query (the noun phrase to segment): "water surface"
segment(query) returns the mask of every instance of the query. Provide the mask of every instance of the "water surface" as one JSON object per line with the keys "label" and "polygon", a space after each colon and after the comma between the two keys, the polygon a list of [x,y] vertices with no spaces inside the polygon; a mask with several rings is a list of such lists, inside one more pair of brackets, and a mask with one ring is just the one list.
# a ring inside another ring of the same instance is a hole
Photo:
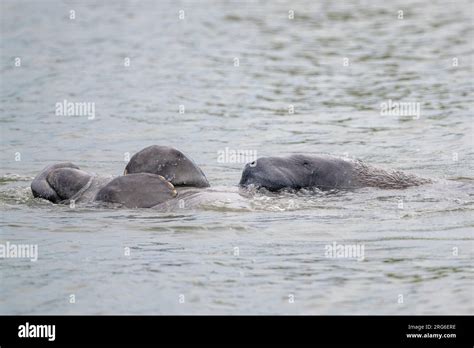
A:
{"label": "water surface", "polygon": [[[0,242],[38,244],[39,260],[0,259],[0,313],[5,314],[474,314],[473,246],[474,160],[472,130],[473,8],[472,1],[243,1],[217,2],[53,1],[29,2],[5,0],[1,1],[0,88],[1,132],[0,204],[2,212]],[[98,175],[121,175],[128,155],[152,144],[175,146],[190,156],[202,167],[214,189],[222,193],[222,198],[197,208],[165,211],[58,206],[33,198],[29,186],[32,179],[46,164],[68,160]],[[244,163],[219,163],[218,152],[227,149],[257,151],[258,156],[321,153],[358,158],[381,167],[398,169],[435,179],[435,183],[403,190],[364,189],[326,194],[260,194],[241,196],[237,187]],[[380,104],[389,100],[421,103],[421,117],[381,116]],[[64,100],[95,103],[95,116],[55,116],[55,104]],[[364,245],[364,260],[325,257],[325,246],[334,243]],[[21,57],[21,67],[15,67],[15,57]]]}

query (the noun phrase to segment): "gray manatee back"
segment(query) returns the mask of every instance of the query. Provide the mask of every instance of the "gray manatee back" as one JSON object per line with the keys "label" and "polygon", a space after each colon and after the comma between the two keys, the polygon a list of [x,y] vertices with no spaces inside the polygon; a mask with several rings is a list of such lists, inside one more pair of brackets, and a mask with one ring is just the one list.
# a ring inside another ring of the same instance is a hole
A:
{"label": "gray manatee back", "polygon": [[115,178],[99,190],[94,199],[98,201],[121,204],[129,208],[149,208],[172,199],[176,197],[177,193],[173,185],[161,176],[147,173],[139,173],[137,174],[131,174]]}

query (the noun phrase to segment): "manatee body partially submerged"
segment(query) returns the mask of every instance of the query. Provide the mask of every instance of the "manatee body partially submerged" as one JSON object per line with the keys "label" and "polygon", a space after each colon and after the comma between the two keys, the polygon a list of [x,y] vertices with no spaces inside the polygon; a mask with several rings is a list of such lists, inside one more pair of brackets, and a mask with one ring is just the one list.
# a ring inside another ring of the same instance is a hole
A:
{"label": "manatee body partially submerged", "polygon": [[61,163],[48,166],[41,171],[32,182],[31,187],[34,196],[48,200],[54,203],[89,202],[93,201],[119,204],[131,208],[149,208],[176,198],[178,194],[174,186],[197,188],[210,187],[207,179],[201,169],[189,158],[178,150],[168,147],[155,145],[146,148],[135,154],[127,165],[123,176],[112,178],[100,177],[82,170],[77,166],[71,163]]}
{"label": "manatee body partially submerged", "polygon": [[144,173],[135,174],[127,176],[118,177],[114,179],[98,177],[94,175],[81,170],[76,166],[70,163],[62,163],[46,167],[33,181],[31,187],[34,196],[49,200],[54,203],[86,202],[95,201],[120,204],[130,208],[147,208],[162,203],[167,200],[174,198],[177,194],[172,184],[159,175]]}
{"label": "manatee body partially submerged", "polygon": [[305,188],[316,188],[322,190],[339,190],[366,187],[374,187],[386,189],[400,189],[430,183],[431,180],[394,170],[386,170],[365,164],[361,161],[321,155],[292,155],[285,157],[263,157],[245,166],[239,185],[245,187],[263,188],[273,192],[285,189],[297,190]]}
{"label": "manatee body partially submerged", "polygon": [[124,175],[136,173],[148,173],[160,175],[177,187],[193,187],[202,188],[210,186],[208,181],[202,170],[188,157],[180,151],[174,148],[165,146],[153,145],[143,149],[132,156],[124,171]]}
{"label": "manatee body partially submerged", "polygon": [[[72,163],[61,163],[48,166],[36,176],[31,185],[34,197],[44,198],[54,203],[83,202],[101,202],[118,204],[131,208],[167,207],[171,209],[184,206],[193,207],[216,201],[227,201],[226,195],[240,204],[240,196],[231,193],[209,189],[209,182],[201,169],[188,157],[179,150],[165,146],[152,145],[136,153],[127,164],[123,175],[115,178],[100,177],[82,170]],[[386,170],[367,165],[357,160],[349,160],[330,156],[293,155],[286,157],[263,157],[245,166],[239,185],[244,188],[253,187],[275,192],[283,189],[296,190],[307,188],[316,188],[322,190],[339,190],[363,187],[375,187],[389,189],[400,189],[432,182],[432,181],[399,171]]]}

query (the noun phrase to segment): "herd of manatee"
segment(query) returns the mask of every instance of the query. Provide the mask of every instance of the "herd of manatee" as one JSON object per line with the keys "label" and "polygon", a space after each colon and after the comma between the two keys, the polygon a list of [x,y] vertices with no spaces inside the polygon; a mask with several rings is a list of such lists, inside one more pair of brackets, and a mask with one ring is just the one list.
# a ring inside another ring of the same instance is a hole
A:
{"label": "herd of manatee", "polygon": [[[68,204],[72,201],[77,202],[100,202],[116,204],[130,208],[148,208],[179,200],[191,199],[192,195],[203,191],[210,186],[205,174],[193,161],[179,150],[165,146],[152,145],[133,155],[126,167],[123,175],[112,179],[95,175],[82,170],[72,163],[60,163],[47,166],[34,179],[31,186],[34,197],[45,199],[57,204]],[[245,165],[239,185],[240,187],[277,192],[284,190],[295,191],[302,189],[337,190],[346,190],[364,187],[374,187],[386,189],[400,189],[430,183],[431,180],[394,170],[385,170],[363,163],[362,161],[323,155],[292,155],[285,157],[263,157]]]}

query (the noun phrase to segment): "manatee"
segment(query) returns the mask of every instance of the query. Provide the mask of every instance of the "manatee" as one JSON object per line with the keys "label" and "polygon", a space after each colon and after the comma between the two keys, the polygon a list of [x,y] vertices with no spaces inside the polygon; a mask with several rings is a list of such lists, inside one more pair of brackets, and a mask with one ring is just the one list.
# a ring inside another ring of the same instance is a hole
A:
{"label": "manatee", "polygon": [[174,198],[177,194],[172,184],[161,176],[155,174],[141,173],[114,178],[100,177],[86,172],[79,169],[79,167],[71,163],[61,163],[48,166],[36,176],[31,185],[31,187],[34,197],[38,197],[46,199],[54,203],[68,203],[73,200],[76,202],[102,202],[119,204],[131,208],[148,208],[159,204]]}
{"label": "manatee", "polygon": [[292,155],[285,157],[263,157],[245,165],[239,185],[243,187],[265,188],[270,191],[278,191],[284,189],[297,190],[305,188],[316,188],[321,190],[350,189],[365,187],[374,187],[388,189],[400,189],[430,183],[431,180],[422,178],[395,170],[386,170],[368,165],[359,160],[354,160],[322,155]]}
{"label": "manatee", "polygon": [[[131,158],[124,171],[125,175],[115,178],[98,176],[82,170],[77,166],[68,162],[48,166],[41,171],[32,182],[31,187],[34,197],[41,197],[54,203],[83,202],[96,202],[113,203],[132,208],[164,207],[172,209],[210,204],[217,201],[227,204],[233,198],[241,208],[245,206],[239,196],[221,191],[209,189],[209,183],[202,170],[188,157],[178,150],[170,147],[154,145],[141,150]],[[285,157],[263,157],[245,166],[239,185],[243,187],[265,188],[270,191],[278,191],[284,189],[297,190],[305,188],[317,188],[321,190],[350,189],[365,187],[374,187],[390,189],[400,189],[432,182],[431,180],[394,170],[385,170],[366,164],[359,160],[353,160],[324,155],[293,155]]]}
{"label": "manatee", "polygon": [[170,182],[176,187],[189,187],[204,188],[210,186],[208,181],[202,170],[188,157],[178,150],[171,147],[154,145],[145,148],[132,156],[124,171],[124,175],[139,173],[148,173],[160,175]]}
{"label": "manatee", "polygon": [[80,170],[79,167],[69,162],[65,162],[47,166],[35,177],[31,185],[33,196],[48,200],[54,203],[58,203],[70,198],[82,188],[82,186],[86,185],[90,178],[89,174]]}
{"label": "manatee", "polygon": [[61,163],[48,166],[36,176],[31,185],[34,197],[40,197],[55,203],[67,203],[73,200],[79,203],[96,202],[116,203],[131,208],[149,208],[177,198],[178,194],[175,186],[180,188],[179,200],[185,199],[190,203],[186,206],[194,206],[201,196],[201,189],[209,187],[209,183],[202,170],[188,157],[178,150],[165,146],[154,145],[141,150],[132,157],[126,167],[123,176],[112,178],[102,177],[83,171],[77,166],[71,163]]}
{"label": "manatee", "polygon": [[102,188],[99,191],[95,197],[95,200],[98,201],[121,204],[129,208],[148,208],[152,207],[176,197],[177,193],[172,184],[163,177],[158,175],[146,173],[139,173],[115,178]]}

